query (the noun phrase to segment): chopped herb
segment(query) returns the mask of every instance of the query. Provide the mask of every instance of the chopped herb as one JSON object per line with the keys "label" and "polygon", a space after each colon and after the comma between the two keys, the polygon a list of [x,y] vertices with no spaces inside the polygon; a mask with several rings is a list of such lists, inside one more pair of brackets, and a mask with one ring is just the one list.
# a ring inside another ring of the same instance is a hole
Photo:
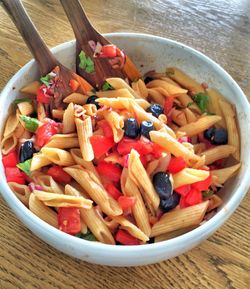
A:
{"label": "chopped herb", "polygon": [[200,93],[195,94],[193,97],[193,99],[199,107],[202,113],[206,112],[206,109],[208,101],[208,96],[203,93],[200,92]]}
{"label": "chopped herb", "polygon": [[20,118],[25,124],[25,128],[29,131],[31,132],[35,132],[39,125],[39,123],[38,119],[23,115],[21,115]]}
{"label": "chopped herb", "polygon": [[40,78],[40,81],[47,86],[49,86],[49,83],[52,78],[50,74],[47,74],[47,75]]}
{"label": "chopped herb", "polygon": [[102,87],[103,92],[104,91],[113,90],[114,89],[106,80]]}
{"label": "chopped herb", "polygon": [[213,195],[215,193],[211,190],[205,190],[207,191],[202,191],[202,196],[204,197],[208,197]]}
{"label": "chopped herb", "polygon": [[193,102],[189,102],[187,105],[187,107],[189,107],[193,105],[195,103]]}
{"label": "chopped herb", "polygon": [[80,233],[74,236],[76,236],[76,237],[90,241],[97,241],[94,235],[89,231],[85,234]]}
{"label": "chopped herb", "polygon": [[95,71],[94,63],[92,59],[88,56],[87,58],[86,55],[82,50],[79,55],[80,63],[79,62],[79,67],[84,70],[88,73],[91,73]]}
{"label": "chopped herb", "polygon": [[23,102],[27,102],[31,103],[32,101],[32,99],[22,98],[18,99],[17,99],[13,102],[16,104],[22,103]]}
{"label": "chopped herb", "polygon": [[17,167],[27,174],[28,175],[32,174],[31,173],[30,169],[31,165],[31,163],[32,159],[29,159],[21,163],[17,164]]}

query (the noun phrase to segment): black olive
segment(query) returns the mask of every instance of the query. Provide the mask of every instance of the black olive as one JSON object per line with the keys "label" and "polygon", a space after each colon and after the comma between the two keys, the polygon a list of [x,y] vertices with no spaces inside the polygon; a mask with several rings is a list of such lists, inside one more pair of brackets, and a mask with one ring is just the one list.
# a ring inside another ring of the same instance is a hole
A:
{"label": "black olive", "polygon": [[160,202],[160,207],[161,209],[164,213],[169,211],[175,208],[179,203],[180,199],[180,195],[178,193],[174,192],[173,191],[173,195],[172,193],[171,196],[167,199],[161,199]]}
{"label": "black olive", "polygon": [[92,104],[96,105],[97,109],[101,108],[100,107],[100,105],[99,105],[97,101],[96,103],[96,100],[98,97],[94,95],[91,96],[87,99],[86,104]]}
{"label": "black olive", "polygon": [[162,114],[164,110],[162,106],[159,104],[153,104],[147,109],[147,113],[148,112],[152,113],[152,115],[158,118],[160,114]]}
{"label": "black olive", "polygon": [[163,172],[159,172],[155,174],[153,178],[153,184],[155,189],[159,196],[161,200],[167,200],[170,196],[171,198],[172,188],[172,184],[167,173]]}
{"label": "black olive", "polygon": [[215,128],[213,127],[210,128],[204,131],[204,137],[208,140],[210,141],[214,134],[215,130]]}
{"label": "black olive", "polygon": [[136,138],[138,136],[139,132],[139,127],[137,122],[136,119],[132,118],[129,118],[125,121],[124,126],[124,132],[125,136],[129,137],[130,138]]}
{"label": "black olive", "polygon": [[153,78],[147,76],[147,77],[144,78],[144,83],[146,84],[153,80]]}
{"label": "black olive", "polygon": [[215,132],[211,139],[211,143],[216,145],[220,145],[227,144],[228,140],[228,134],[226,129],[221,128],[217,128],[216,127]]}
{"label": "black olive", "polygon": [[26,141],[22,144],[20,148],[19,159],[21,163],[33,157],[33,154],[37,151],[34,148],[33,142],[28,140],[29,141]]}
{"label": "black olive", "polygon": [[148,138],[149,139],[150,139],[149,132],[153,130],[155,130],[153,123],[150,121],[142,121],[140,127],[140,134]]}

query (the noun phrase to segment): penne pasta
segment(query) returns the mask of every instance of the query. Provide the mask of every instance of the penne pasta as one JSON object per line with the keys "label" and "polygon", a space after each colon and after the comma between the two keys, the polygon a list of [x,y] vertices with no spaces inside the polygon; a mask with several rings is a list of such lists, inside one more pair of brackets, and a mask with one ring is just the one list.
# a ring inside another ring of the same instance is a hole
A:
{"label": "penne pasta", "polygon": [[7,137],[11,135],[15,130],[17,127],[19,123],[19,114],[17,109],[14,113],[10,114],[8,118],[7,119],[6,124],[4,130],[3,137]]}
{"label": "penne pasta", "polygon": [[53,118],[61,120],[63,120],[64,115],[65,111],[62,109],[54,109],[53,108],[52,113]]}
{"label": "penne pasta", "polygon": [[215,209],[216,208],[218,208],[223,202],[222,200],[218,195],[214,194],[206,199],[209,200],[209,204],[207,210],[207,212],[209,212]]}
{"label": "penne pasta", "polygon": [[201,114],[201,112],[198,106],[197,105],[188,94],[182,94],[178,95],[178,99],[184,107],[188,107],[191,110],[199,114]]}
{"label": "penne pasta", "polygon": [[39,121],[43,121],[46,117],[46,114],[45,109],[43,104],[39,102],[38,104],[37,102],[37,117]]}
{"label": "penne pasta", "polygon": [[51,162],[61,166],[70,166],[75,164],[74,160],[69,152],[65,150],[61,149],[47,147],[43,147],[41,150],[42,154]]}
{"label": "penne pasta", "polygon": [[208,207],[209,201],[204,202],[196,205],[181,209],[168,212],[164,214],[163,215],[158,222],[154,224],[152,228],[151,237],[153,237],[158,236],[163,234],[181,229],[187,228],[191,226],[195,226],[199,225],[203,218],[206,212]]}
{"label": "penne pasta", "polygon": [[156,79],[151,81],[147,84],[147,88],[150,88],[161,87],[166,90],[169,95],[176,96],[180,94],[184,94],[187,93],[187,90],[172,84],[167,82],[163,80],[160,80]]}
{"label": "penne pasta", "polygon": [[144,99],[135,99],[135,102],[141,107],[145,110],[147,110],[150,106],[151,104],[147,101]]}
{"label": "penne pasta", "polygon": [[41,84],[39,81],[34,81],[32,82],[20,89],[20,92],[27,94],[36,95],[39,88],[40,88]]}
{"label": "penne pasta", "polygon": [[184,126],[187,125],[188,122],[187,121],[186,116],[184,112],[176,109],[174,109],[176,108],[172,109],[171,113],[171,117],[174,122],[178,125],[180,126]]}
{"label": "penne pasta", "polygon": [[215,176],[217,181],[216,183],[222,185],[223,184],[235,174],[239,169],[241,165],[240,163],[226,168],[215,170],[211,170],[212,177],[213,176]]}
{"label": "penne pasta", "polygon": [[71,94],[64,98],[63,101],[65,103],[72,103],[80,105],[82,105],[86,104],[86,102],[89,96],[87,95],[82,95],[84,94],[74,92],[74,93]]}
{"label": "penne pasta", "polygon": [[192,226],[190,227],[189,227],[177,230],[163,234],[155,237],[154,241],[157,242],[159,242],[171,239],[177,237],[186,233],[196,228],[198,226]]}
{"label": "penne pasta", "polygon": [[236,150],[237,149],[233,146],[229,145],[220,145],[205,151],[200,154],[200,156],[205,156],[205,165],[209,165],[218,160],[226,158],[230,155],[234,153]]}
{"label": "penne pasta", "polygon": [[173,185],[174,189],[180,187],[184,185],[191,184],[197,182],[202,181],[208,178],[209,176],[209,171],[193,169],[191,168],[185,168],[179,172],[172,175],[173,181]]}
{"label": "penne pasta", "polygon": [[97,112],[97,108],[95,104],[86,104],[84,105],[83,106],[84,110],[85,108],[86,114],[86,115],[91,116],[95,116]]}
{"label": "penne pasta", "polygon": [[49,141],[44,147],[53,148],[63,149],[74,148],[79,148],[79,141],[76,133],[72,133],[70,134],[56,134],[51,137]]}
{"label": "penne pasta", "polygon": [[42,174],[43,175],[33,176],[32,177],[36,182],[37,184],[41,186],[44,191],[59,194],[64,194],[64,190],[62,186],[57,183],[51,176]]}
{"label": "penne pasta", "polygon": [[26,206],[28,207],[29,205],[30,190],[29,190],[28,186],[16,183],[17,182],[8,182],[8,184],[10,187],[10,188],[21,202]]}
{"label": "penne pasta", "polygon": [[192,111],[192,110],[188,108],[184,108],[186,109],[183,109],[183,113],[184,112],[186,117],[187,123],[191,123],[197,121],[197,117],[196,116]]}
{"label": "penne pasta", "polygon": [[105,111],[103,115],[104,115],[104,117],[107,121],[112,129],[114,138],[114,142],[117,143],[123,138],[124,132],[123,128],[124,126],[124,122],[123,117],[120,116],[117,112],[113,111]]}
{"label": "penne pasta", "polygon": [[178,129],[181,132],[185,132],[186,136],[191,137],[196,135],[202,132],[212,126],[216,123],[221,120],[221,118],[220,116],[212,115],[205,115],[207,116],[203,116],[196,121],[192,123],[189,123],[183,126]]}
{"label": "penne pasta", "polygon": [[103,98],[118,98],[116,97],[125,98],[129,98],[133,99],[135,98],[133,94],[126,88],[121,88],[119,89],[112,90],[106,91],[97,91],[96,94],[98,97]]}
{"label": "penne pasta", "polygon": [[94,158],[94,154],[92,146],[90,142],[90,138],[93,134],[92,127],[91,119],[92,118],[88,117],[84,120],[80,120],[82,119],[76,118],[75,120],[77,131],[80,147],[83,159],[86,161],[92,161]]}
{"label": "penne pasta", "polygon": [[133,98],[140,98],[140,96],[126,83],[123,79],[119,78],[107,78],[106,81],[107,82],[115,89],[120,89],[124,88],[128,89],[130,93],[135,97]]}
{"label": "penne pasta", "polygon": [[42,153],[37,153],[33,154],[33,155],[30,168],[31,172],[39,169],[52,163],[52,161],[51,161]]}
{"label": "penne pasta", "polygon": [[133,90],[143,99],[147,99],[148,95],[148,91],[146,86],[143,80],[139,79],[136,81],[131,83],[133,84],[131,85]]}
{"label": "penne pasta", "polygon": [[52,226],[56,228],[58,228],[58,222],[57,213],[47,206],[35,196],[36,195],[32,193],[30,196],[29,201],[29,209],[36,215],[41,219]]}
{"label": "penne pasta", "polygon": [[29,102],[20,102],[22,103],[18,103],[17,106],[22,116],[23,115],[29,115],[33,113],[34,112],[34,108],[32,104]]}
{"label": "penne pasta", "polygon": [[14,150],[17,145],[17,137],[13,134],[11,135],[5,136],[1,141],[1,150],[3,155],[7,155],[10,152]]}
{"label": "penne pasta", "polygon": [[71,102],[68,106],[66,110],[64,111],[63,118],[63,134],[66,134],[75,132],[75,125],[74,108],[74,104]]}
{"label": "penne pasta", "polygon": [[155,89],[157,88],[153,88],[149,89],[148,87],[148,98],[154,102],[159,104],[163,106],[165,102],[165,98],[160,92]]}

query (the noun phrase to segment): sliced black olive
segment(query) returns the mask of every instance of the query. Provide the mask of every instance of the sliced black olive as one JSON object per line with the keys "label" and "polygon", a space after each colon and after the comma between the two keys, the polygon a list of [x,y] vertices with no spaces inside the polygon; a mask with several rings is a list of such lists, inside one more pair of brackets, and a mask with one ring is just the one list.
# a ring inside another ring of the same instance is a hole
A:
{"label": "sliced black olive", "polygon": [[150,121],[142,121],[140,127],[140,134],[148,138],[149,139],[150,139],[149,132],[153,130],[155,130],[153,123]]}
{"label": "sliced black olive", "polygon": [[124,126],[124,132],[125,136],[129,137],[130,138],[136,138],[139,134],[139,127],[137,122],[136,119],[132,118],[129,118],[125,121]]}
{"label": "sliced black olive", "polygon": [[204,131],[204,137],[208,140],[210,141],[214,134],[215,130],[215,128],[213,127],[210,128]]}
{"label": "sliced black olive", "polygon": [[228,140],[228,134],[226,129],[220,128],[216,128],[214,134],[211,139],[211,143],[216,145],[220,145],[227,144]]}
{"label": "sliced black olive", "polygon": [[37,151],[34,148],[33,142],[28,140],[29,141],[25,141],[21,146],[20,149],[19,158],[20,162],[23,162],[33,157],[33,154]]}
{"label": "sliced black olive", "polygon": [[148,112],[152,113],[152,115],[158,118],[160,114],[162,114],[164,110],[162,106],[159,104],[153,104],[147,109],[147,113]]}
{"label": "sliced black olive", "polygon": [[167,199],[161,199],[160,202],[160,207],[163,212],[167,212],[175,208],[179,203],[180,199],[180,195],[178,193],[174,192],[173,191],[173,195],[172,193],[171,196]]}
{"label": "sliced black olive", "polygon": [[153,78],[147,76],[147,77],[144,78],[144,83],[146,84],[153,80]]}
{"label": "sliced black olive", "polygon": [[159,172],[155,174],[153,178],[153,184],[155,189],[159,196],[161,200],[164,200],[169,199],[172,193],[172,184],[167,173],[163,172]]}
{"label": "sliced black olive", "polygon": [[86,104],[92,104],[96,105],[97,109],[101,108],[100,107],[100,105],[99,105],[97,101],[96,103],[96,100],[98,97],[94,95],[91,96],[87,99]]}

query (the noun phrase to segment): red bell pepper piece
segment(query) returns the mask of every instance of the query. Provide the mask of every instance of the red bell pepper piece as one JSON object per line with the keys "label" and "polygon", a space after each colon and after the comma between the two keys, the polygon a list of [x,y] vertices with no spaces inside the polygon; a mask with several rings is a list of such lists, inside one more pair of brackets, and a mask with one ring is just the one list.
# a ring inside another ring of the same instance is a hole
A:
{"label": "red bell pepper piece", "polygon": [[69,183],[71,180],[71,176],[62,169],[62,167],[55,165],[54,164],[47,172],[47,174],[52,177],[55,181],[61,183]]}
{"label": "red bell pepper piece", "polygon": [[60,230],[64,232],[69,234],[74,235],[80,232],[81,228],[80,212],[79,208],[69,207],[60,207],[58,210],[58,226]]}
{"label": "red bell pepper piece", "polygon": [[113,132],[111,127],[107,121],[105,120],[101,120],[103,121],[99,121],[98,124],[102,129],[103,131],[104,136],[107,137],[113,138]]}
{"label": "red bell pepper piece", "polygon": [[25,177],[24,173],[23,173],[16,167],[6,167],[5,169],[5,173],[7,181],[8,182],[15,182],[19,184],[25,184]]}
{"label": "red bell pepper piece", "polygon": [[186,163],[183,157],[172,157],[170,161],[167,169],[170,173],[174,174],[179,172],[185,168],[186,167]]}
{"label": "red bell pepper piece", "polygon": [[105,162],[106,161],[100,161],[96,168],[99,174],[104,177],[111,181],[116,182],[120,181],[120,177],[121,177],[122,170],[114,164]]}
{"label": "red bell pepper piece", "polygon": [[164,114],[167,116],[172,108],[173,106],[174,97],[172,96],[168,96],[166,99],[164,106]]}
{"label": "red bell pepper piece", "polygon": [[188,207],[189,205],[186,203],[185,196],[181,195],[181,196],[179,204],[181,209],[184,208]]}
{"label": "red bell pepper piece", "polygon": [[51,94],[48,88],[44,83],[38,90],[37,93],[37,102],[47,104],[51,103],[50,102],[50,100]]}
{"label": "red bell pepper piece", "polygon": [[112,44],[110,44],[102,46],[101,53],[100,52],[100,57],[106,58],[105,57],[109,58],[113,58],[117,56],[117,48],[116,46]]}
{"label": "red bell pepper piece", "polygon": [[58,133],[58,130],[59,124],[54,121],[50,119],[36,130],[36,136],[35,145],[39,147],[43,147],[50,139],[53,135]]}
{"label": "red bell pepper piece", "polygon": [[134,149],[141,155],[146,155],[152,152],[153,150],[152,143],[150,142],[145,142],[141,140],[136,140],[128,138],[123,138],[119,143],[117,147],[117,150],[119,154],[124,155],[129,154],[132,149]]}
{"label": "red bell pepper piece", "polygon": [[113,138],[100,135],[94,135],[90,137],[90,141],[94,152],[94,156],[97,158],[99,158],[103,155],[107,153],[115,144]]}
{"label": "red bell pepper piece", "polygon": [[201,191],[200,191],[196,189],[191,188],[190,192],[189,192],[185,198],[185,200],[186,204],[190,206],[198,204],[202,202],[202,196]]}
{"label": "red bell pepper piece", "polygon": [[151,143],[152,147],[152,151],[151,154],[157,159],[161,157],[164,150],[160,145],[155,143]]}
{"label": "red bell pepper piece", "polygon": [[4,156],[3,155],[2,161],[3,165],[5,168],[10,167],[16,167],[17,163],[18,163],[17,156],[15,151],[11,152],[8,154]]}
{"label": "red bell pepper piece", "polygon": [[122,194],[112,183],[108,183],[110,184],[106,184],[105,187],[105,188],[109,194],[110,195],[116,200],[123,195]]}
{"label": "red bell pepper piece", "polygon": [[116,234],[115,236],[115,240],[120,243],[124,245],[138,245],[140,244],[139,240],[131,235],[127,232],[123,230],[119,229]]}
{"label": "red bell pepper piece", "polygon": [[211,172],[208,177],[208,178],[205,179],[205,180],[194,183],[191,186],[192,188],[197,190],[202,191],[208,190],[210,185],[211,185],[212,181],[212,177]]}
{"label": "red bell pepper piece", "polygon": [[175,191],[179,194],[184,197],[188,194],[191,189],[191,185],[185,185],[181,186],[177,188],[175,188]]}
{"label": "red bell pepper piece", "polygon": [[69,85],[71,88],[73,92],[74,90],[74,92],[78,89],[79,85],[80,85],[78,81],[74,79],[72,79],[69,81]]}
{"label": "red bell pepper piece", "polygon": [[118,202],[120,206],[123,209],[121,210],[126,210],[133,207],[136,201],[135,197],[121,196],[118,198]]}

